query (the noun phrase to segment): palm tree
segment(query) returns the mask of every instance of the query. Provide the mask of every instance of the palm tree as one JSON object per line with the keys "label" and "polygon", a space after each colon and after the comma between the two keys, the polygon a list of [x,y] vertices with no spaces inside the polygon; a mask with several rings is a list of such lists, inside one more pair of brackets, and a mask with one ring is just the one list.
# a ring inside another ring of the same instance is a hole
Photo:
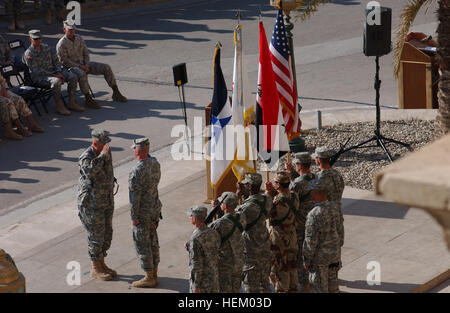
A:
{"label": "palm tree", "polygon": [[442,136],[450,131],[450,0],[409,0],[409,2],[405,7],[401,15],[401,22],[397,33],[397,37],[395,49],[394,70],[396,76],[398,77],[400,65],[400,58],[407,34],[418,12],[424,7],[429,7],[431,3],[437,1],[439,7],[437,13],[439,24],[437,29],[438,39],[438,56],[440,77],[438,98],[439,106],[438,114],[436,120],[435,131],[436,137]]}

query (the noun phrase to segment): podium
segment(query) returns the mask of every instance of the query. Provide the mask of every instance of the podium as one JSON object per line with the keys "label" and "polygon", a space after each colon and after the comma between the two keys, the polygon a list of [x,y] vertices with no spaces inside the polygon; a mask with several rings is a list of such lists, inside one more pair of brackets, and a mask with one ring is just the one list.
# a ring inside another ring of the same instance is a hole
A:
{"label": "podium", "polygon": [[[204,203],[210,204],[211,200],[217,199],[222,193],[226,191],[235,192],[237,191],[236,185],[237,179],[232,171],[230,170],[220,184],[215,188],[212,187],[210,183],[211,179],[211,170],[210,165],[211,163],[208,157],[206,159],[206,184],[207,198]],[[205,107],[205,113],[206,129],[211,124],[211,103]],[[208,145],[209,133],[203,137],[205,137],[205,145]]]}
{"label": "podium", "polygon": [[418,40],[413,40],[405,42],[400,61],[400,69],[398,83],[398,89],[399,109],[431,109],[438,108],[438,100],[437,96],[438,90],[438,68],[434,61],[434,57],[436,53],[433,48]]}

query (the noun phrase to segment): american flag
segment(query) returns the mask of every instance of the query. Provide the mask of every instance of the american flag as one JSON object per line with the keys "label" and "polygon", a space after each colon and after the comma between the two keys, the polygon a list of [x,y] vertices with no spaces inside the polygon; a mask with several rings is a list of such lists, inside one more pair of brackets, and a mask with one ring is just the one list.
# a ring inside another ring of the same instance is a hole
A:
{"label": "american flag", "polygon": [[300,134],[300,126],[297,105],[297,93],[295,89],[295,83],[292,72],[290,51],[284,23],[282,10],[279,9],[270,45],[270,50],[272,65],[275,76],[276,84],[279,97],[288,138],[290,140],[299,136]]}

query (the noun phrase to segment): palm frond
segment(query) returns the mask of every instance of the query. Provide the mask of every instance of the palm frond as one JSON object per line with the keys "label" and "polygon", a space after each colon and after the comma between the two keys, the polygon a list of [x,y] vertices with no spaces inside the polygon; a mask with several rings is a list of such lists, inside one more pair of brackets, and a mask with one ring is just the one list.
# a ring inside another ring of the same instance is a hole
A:
{"label": "palm frond", "polygon": [[404,8],[400,17],[400,23],[398,29],[396,33],[396,41],[394,51],[394,75],[398,78],[400,67],[400,60],[405,41],[410,29],[412,24],[421,8],[426,4],[430,5],[433,0],[409,0],[409,2]]}
{"label": "palm frond", "polygon": [[310,17],[317,8],[320,5],[332,2],[334,2],[334,0],[303,0],[300,6],[297,10],[298,14],[295,17],[295,21],[299,18],[303,21]]}

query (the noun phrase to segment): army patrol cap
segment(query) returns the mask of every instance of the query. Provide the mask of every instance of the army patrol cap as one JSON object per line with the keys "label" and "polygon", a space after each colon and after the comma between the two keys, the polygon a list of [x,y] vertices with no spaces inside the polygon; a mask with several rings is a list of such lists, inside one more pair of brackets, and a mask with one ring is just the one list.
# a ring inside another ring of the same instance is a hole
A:
{"label": "army patrol cap", "polygon": [[236,207],[238,204],[238,199],[237,195],[233,192],[223,192],[221,196],[217,199],[222,203],[224,203],[231,207]]}
{"label": "army patrol cap", "polygon": [[147,138],[141,138],[133,140],[133,146],[132,144],[131,148],[135,149],[133,148],[140,147],[144,147],[149,145],[149,139]]}
{"label": "army patrol cap", "polygon": [[311,156],[314,158],[318,158],[329,159],[333,155],[333,151],[325,146],[319,146],[321,147],[317,147],[313,155]]}
{"label": "army patrol cap", "polygon": [[306,189],[308,191],[316,190],[321,191],[325,191],[326,189],[326,185],[324,181],[320,179],[314,179],[313,181],[312,179]]}
{"label": "army patrol cap", "polygon": [[74,22],[72,21],[67,20],[63,22],[63,24],[64,28],[69,29],[76,29],[76,26]]}
{"label": "army patrol cap", "polygon": [[108,143],[112,140],[109,138],[109,134],[108,132],[103,130],[104,129],[93,129],[91,133],[92,138],[99,142],[99,143],[104,144]]}
{"label": "army patrol cap", "polygon": [[280,172],[279,171],[275,177],[274,181],[280,183],[290,183],[290,178],[288,173],[284,171]]}
{"label": "army patrol cap", "polygon": [[188,212],[187,212],[189,216],[192,216],[197,218],[203,221],[206,219],[207,213],[207,208],[203,206],[192,206]]}
{"label": "army patrol cap", "polygon": [[308,152],[300,152],[295,154],[295,160],[294,158],[295,163],[305,164],[309,164],[312,163],[312,159],[310,153]]}
{"label": "army patrol cap", "polygon": [[262,176],[258,173],[246,173],[244,179],[240,182],[243,184],[257,185],[261,185],[262,183]]}
{"label": "army patrol cap", "polygon": [[40,31],[41,30],[31,30],[28,32],[31,38],[34,39],[38,39],[42,38]]}

